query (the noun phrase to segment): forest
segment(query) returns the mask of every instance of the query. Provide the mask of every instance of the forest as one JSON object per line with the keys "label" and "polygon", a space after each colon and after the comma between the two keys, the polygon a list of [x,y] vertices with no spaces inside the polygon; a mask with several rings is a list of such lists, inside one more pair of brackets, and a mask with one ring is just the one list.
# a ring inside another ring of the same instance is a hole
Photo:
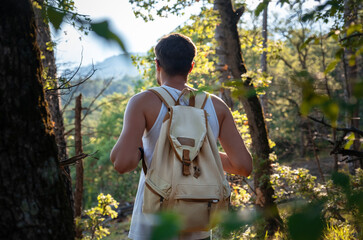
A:
{"label": "forest", "polygon": [[[188,85],[221,97],[231,110],[237,127],[253,159],[253,172],[248,178],[226,173],[232,192],[229,213],[213,220],[218,224],[212,231],[213,239],[348,239],[363,239],[363,113],[361,104],[363,99],[362,57],[363,53],[363,3],[358,0],[259,0],[254,6],[243,0],[167,0],[129,0],[135,15],[147,22],[157,17],[182,16],[189,7],[199,4],[201,10],[173,31],[190,37],[197,47],[194,69],[188,77]],[[104,41],[115,42],[127,55],[128,51],[121,37],[111,30],[107,21],[94,21],[89,16],[78,13],[74,0],[19,0],[4,2],[0,8],[0,197],[0,239],[127,239],[132,211],[142,165],[129,173],[118,174],[110,160],[110,153],[122,130],[124,113],[129,99],[135,94],[156,86],[154,48],[141,55],[128,55],[139,71],[139,77],[125,75],[118,79],[92,78],[95,68],[80,77],[76,68],[59,74],[53,49],[57,47],[52,37],[51,27],[60,32],[64,24],[70,24],[83,34],[95,33]],[[173,239],[180,231],[179,215],[167,212],[158,215],[158,223],[152,233],[152,240]]]}

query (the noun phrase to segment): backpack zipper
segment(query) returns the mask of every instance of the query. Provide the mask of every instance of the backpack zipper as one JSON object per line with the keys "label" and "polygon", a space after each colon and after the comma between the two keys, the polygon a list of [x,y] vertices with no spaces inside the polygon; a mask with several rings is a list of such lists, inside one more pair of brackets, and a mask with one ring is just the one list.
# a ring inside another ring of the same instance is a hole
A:
{"label": "backpack zipper", "polygon": [[160,198],[160,203],[159,201],[160,206],[160,210],[163,210],[163,205],[164,199],[161,195]]}

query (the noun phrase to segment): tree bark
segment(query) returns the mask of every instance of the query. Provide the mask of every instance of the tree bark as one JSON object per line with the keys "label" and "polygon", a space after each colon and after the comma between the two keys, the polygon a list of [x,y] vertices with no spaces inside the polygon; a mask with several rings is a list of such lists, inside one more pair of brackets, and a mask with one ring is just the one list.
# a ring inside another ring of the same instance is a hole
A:
{"label": "tree bark", "polygon": [[[76,162],[76,167],[75,200],[75,217],[81,217],[82,211],[83,188],[83,179],[84,175],[83,170],[83,161],[82,159]],[[82,98],[82,94],[81,94],[76,98],[75,113],[75,149],[76,155],[79,155],[83,153],[82,140],[81,126]],[[76,237],[80,239],[82,238],[82,231],[79,227],[76,230]]]}
{"label": "tree bark", "polygon": [[[253,85],[251,83],[250,78],[242,82],[242,87],[246,93],[239,98],[247,115],[250,134],[251,134],[254,160],[254,178],[255,190],[257,195],[256,204],[263,213],[265,218],[264,231],[263,235],[267,231],[271,237],[279,228],[282,228],[282,221],[273,198],[274,191],[270,183],[271,163],[269,159],[269,155],[271,151],[269,146],[267,130],[261,105]],[[226,56],[228,69],[235,80],[241,80],[242,74],[246,73],[247,69],[242,56],[239,37],[237,27],[237,23],[241,16],[244,9],[239,9],[234,11],[231,1],[219,0],[215,0],[215,4],[220,13],[221,21],[220,25],[223,30],[223,38],[217,39]]]}
{"label": "tree bark", "polygon": [[[219,79],[220,83],[224,83],[230,80],[232,76],[229,70],[227,62],[227,57],[225,49],[225,46],[217,46],[216,50],[216,54],[218,57],[218,63],[216,63],[216,70],[220,72]],[[231,96],[231,92],[230,90],[225,88],[221,88],[219,93],[219,97],[226,103],[229,108],[233,111],[233,100]],[[222,24],[218,24],[216,27],[215,32],[215,38],[218,42],[222,42],[225,37],[224,35],[224,31],[222,27]],[[214,6],[214,10],[219,10],[218,6],[215,1]]]}
{"label": "tree bark", "polygon": [[[58,88],[57,70],[54,52],[52,48],[48,48],[47,44],[52,42],[50,30],[49,26],[42,15],[42,9],[34,7],[35,17],[35,21],[37,26],[36,30],[37,38],[37,42],[40,50],[44,58],[42,58],[42,63],[46,74],[42,74],[43,85],[49,84],[49,89],[46,90],[45,95],[48,104],[57,144],[58,150],[58,160],[61,161],[68,159],[67,148],[64,132],[64,125],[63,118],[61,110],[61,101],[59,92]],[[73,205],[73,197],[70,170],[68,166],[64,166],[62,172],[64,181],[67,191],[68,196]],[[43,6],[45,0],[37,0],[40,6]]]}
{"label": "tree bark", "polygon": [[[261,68],[263,75],[267,76],[267,50],[268,32],[268,28],[267,30],[268,22],[268,4],[267,4],[263,12],[262,29],[262,39],[263,49],[264,49],[261,55]],[[261,98],[262,107],[263,107],[264,116],[267,117],[268,109],[268,97],[266,92]]]}
{"label": "tree bark", "polygon": [[0,130],[1,134],[0,143],[0,225],[0,239],[74,239],[74,228],[72,210],[65,191],[57,157],[57,146],[45,99],[41,76],[42,69],[39,51],[36,41],[36,33],[33,8],[30,0],[5,1],[0,7],[0,91]]}

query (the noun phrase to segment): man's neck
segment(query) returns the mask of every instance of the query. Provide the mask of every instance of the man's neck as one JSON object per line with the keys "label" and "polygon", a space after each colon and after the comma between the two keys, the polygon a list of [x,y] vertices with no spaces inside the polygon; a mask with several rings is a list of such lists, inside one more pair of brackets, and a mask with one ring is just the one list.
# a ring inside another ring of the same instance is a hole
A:
{"label": "man's neck", "polygon": [[187,87],[186,83],[187,81],[187,77],[185,77],[177,75],[178,76],[168,76],[162,79],[162,85],[164,85],[180,90],[182,90]]}

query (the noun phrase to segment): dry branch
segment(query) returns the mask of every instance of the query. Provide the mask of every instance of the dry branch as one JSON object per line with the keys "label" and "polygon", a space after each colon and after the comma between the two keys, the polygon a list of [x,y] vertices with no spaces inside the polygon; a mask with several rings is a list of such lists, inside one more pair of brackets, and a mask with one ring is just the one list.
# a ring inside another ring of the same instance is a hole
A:
{"label": "dry branch", "polygon": [[83,159],[94,154],[95,153],[91,154],[82,153],[82,154],[77,155],[60,162],[60,166],[62,167],[67,166],[73,164],[78,161]]}
{"label": "dry branch", "polygon": [[[362,136],[363,136],[363,131],[360,130],[354,127],[349,127],[351,128],[336,128],[337,131],[351,132],[356,133]],[[333,128],[332,126],[324,121],[324,117],[322,120],[319,120],[311,116],[308,116],[308,118],[316,122],[323,124],[325,126],[330,127],[328,128]]]}

